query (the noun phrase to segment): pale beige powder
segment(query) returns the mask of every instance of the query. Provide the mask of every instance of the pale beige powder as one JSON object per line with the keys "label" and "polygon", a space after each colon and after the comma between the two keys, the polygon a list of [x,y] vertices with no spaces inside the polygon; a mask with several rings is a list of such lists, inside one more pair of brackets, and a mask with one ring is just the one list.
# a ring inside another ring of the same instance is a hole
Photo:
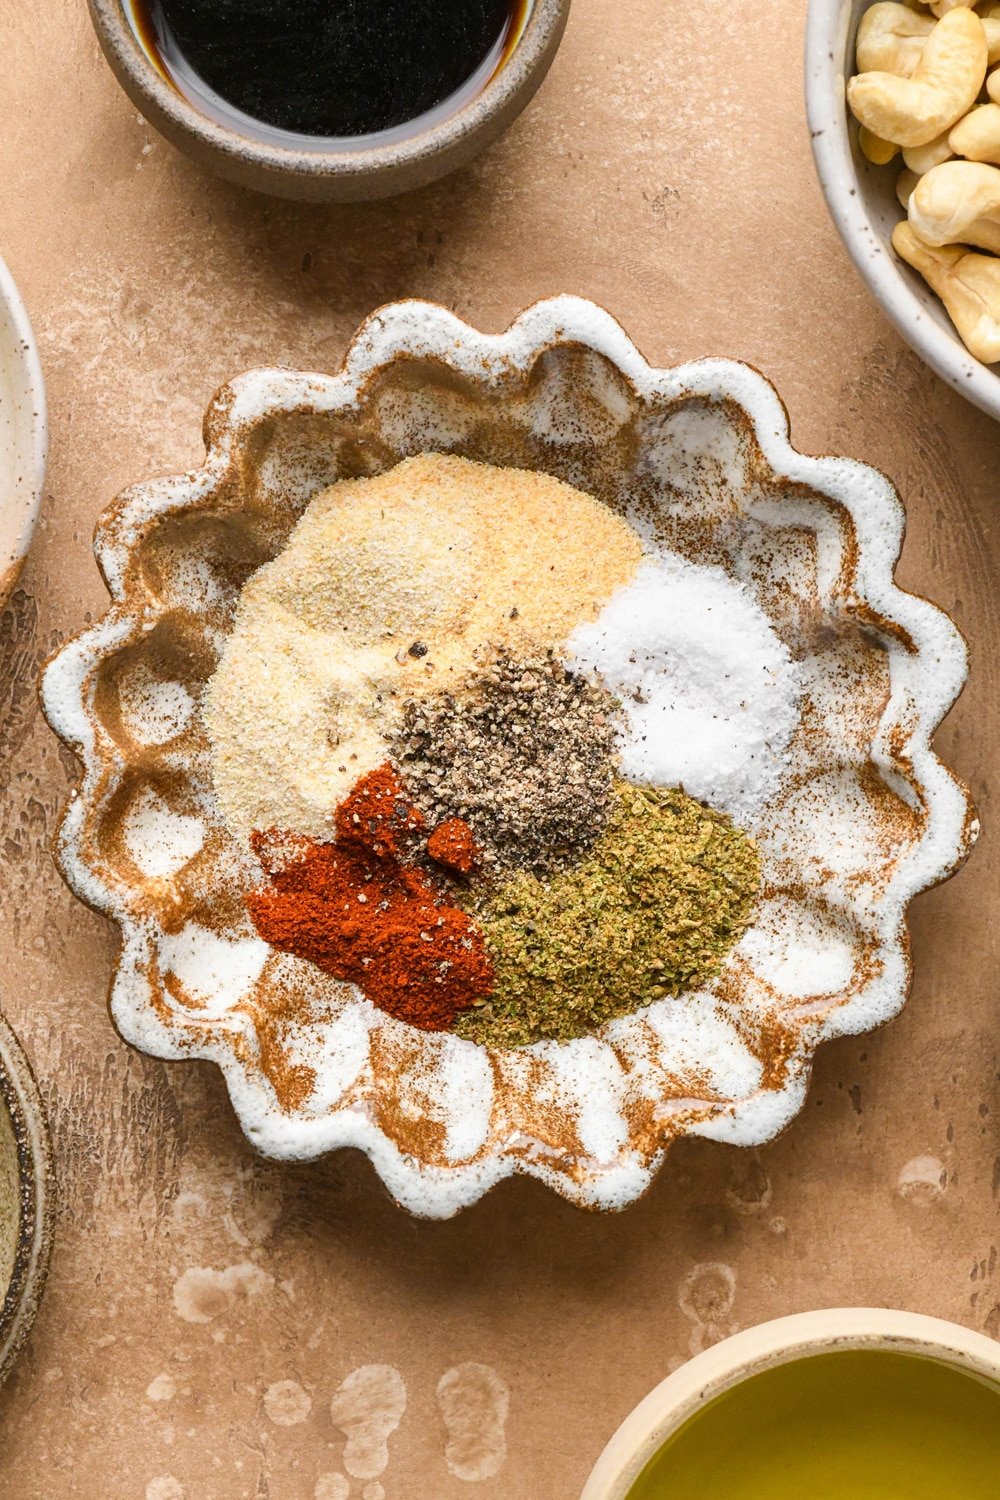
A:
{"label": "pale beige powder", "polygon": [[560,644],[575,626],[594,617],[610,595],[633,575],[641,557],[640,540],[630,527],[596,499],[542,473],[489,466],[449,455],[426,454],[405,461],[377,478],[339,482],[313,499],[280,555],[257,572],[244,588],[232,634],[206,693],[205,718],[213,743],[215,789],[224,817],[243,839],[256,827],[278,826],[314,836],[328,834],[330,813],[360,775],[382,762],[405,700],[457,686],[474,665],[501,649],[531,655]]}

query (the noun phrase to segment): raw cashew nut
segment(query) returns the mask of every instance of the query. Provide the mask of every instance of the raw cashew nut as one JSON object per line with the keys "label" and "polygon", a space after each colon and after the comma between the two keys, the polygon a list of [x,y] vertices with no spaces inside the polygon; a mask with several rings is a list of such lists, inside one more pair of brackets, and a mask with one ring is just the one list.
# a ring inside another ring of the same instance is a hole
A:
{"label": "raw cashew nut", "polygon": [[1000,170],[994,166],[956,159],[936,167],[923,176],[913,193],[909,206],[909,223],[916,235],[927,245],[937,247],[961,243],[974,245],[1000,255]]}
{"label": "raw cashew nut", "polygon": [[1000,361],[1000,259],[965,250],[962,246],[929,247],[915,235],[909,223],[903,219],[895,228],[892,243],[897,253],[920,273],[941,299],[967,348],[977,358],[988,364]]}
{"label": "raw cashew nut", "polygon": [[1000,67],[992,71],[988,76],[986,82],[986,90],[991,100],[996,103],[1000,103]]}
{"label": "raw cashew nut", "polygon": [[937,17],[942,17],[949,12],[960,7],[972,8],[977,0],[930,0],[930,8]]}
{"label": "raw cashew nut", "polygon": [[941,163],[951,159],[955,153],[949,142],[949,133],[945,132],[925,145],[903,149],[903,158],[906,166],[919,175],[922,175]]}
{"label": "raw cashew nut", "polygon": [[874,135],[862,125],[859,130],[859,146],[866,159],[876,165],[884,165],[891,161],[899,153],[899,147],[894,143],[885,141]]}
{"label": "raw cashew nut", "polygon": [[974,105],[985,77],[987,65],[987,43],[982,21],[974,12],[964,7],[949,12],[939,21],[925,43],[922,55],[912,78],[906,79],[884,71],[864,72],[851,79],[847,87],[848,102],[857,119],[875,135],[907,147],[925,145],[957,122]]}
{"label": "raw cashew nut", "polygon": [[988,61],[990,65],[1000,61],[1000,4],[993,0],[993,3],[981,3],[976,5],[976,12],[981,18],[987,38],[988,54]]}
{"label": "raw cashew nut", "polygon": [[[925,43],[937,22],[924,10],[913,9],[895,0],[880,0],[863,13],[859,26],[856,45],[857,72],[884,71],[908,78],[913,75],[922,55]],[[985,6],[977,6],[976,13],[980,16],[986,34],[989,65],[1000,62],[1000,2]]]}
{"label": "raw cashew nut", "polygon": [[909,199],[920,179],[916,172],[904,167],[897,178],[896,187],[896,195],[904,211],[908,209]]}
{"label": "raw cashew nut", "polygon": [[919,13],[891,0],[881,0],[865,11],[859,25],[856,47],[856,64],[859,72],[883,71],[910,78],[918,66],[926,40],[934,29],[935,21],[931,16]]}
{"label": "raw cashew nut", "polygon": [[1000,6],[996,6],[993,16],[980,16],[983,26],[987,41],[988,61],[990,65],[1000,61]]}
{"label": "raw cashew nut", "polygon": [[974,162],[985,162],[1000,164],[1000,105],[991,103],[976,107],[952,129],[948,138],[951,148],[956,154]]}

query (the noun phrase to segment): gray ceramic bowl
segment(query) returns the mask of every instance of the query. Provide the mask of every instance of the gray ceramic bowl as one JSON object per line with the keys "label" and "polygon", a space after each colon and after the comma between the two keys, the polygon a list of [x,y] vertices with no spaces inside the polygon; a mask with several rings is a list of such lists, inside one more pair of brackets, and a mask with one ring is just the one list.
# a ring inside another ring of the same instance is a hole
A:
{"label": "gray ceramic bowl", "polygon": [[822,189],[835,224],[861,276],[901,336],[939,376],[992,417],[1000,419],[1000,366],[985,366],[965,349],[940,301],[921,278],[897,257],[890,246],[893,227],[904,215],[894,192],[899,163],[886,167],[873,166],[859,153],[857,126],[846,110],[845,81],[854,72],[855,38],[860,17],[873,0],[809,0],[805,61],[806,104],[814,156]]}
{"label": "gray ceramic bowl", "polygon": [[0,1295],[0,1384],[6,1379],[31,1326],[42,1295],[47,1273],[54,1226],[55,1198],[51,1151],[43,1107],[28,1062],[8,1025],[0,1017]]}
{"label": "gray ceramic bowl", "polygon": [[510,55],[481,92],[431,128],[388,143],[345,147],[341,140],[284,135],[283,142],[267,141],[216,120],[194,107],[165,76],[142,39],[143,27],[136,22],[133,0],[88,0],[92,20],[106,57],[130,99],[168,140],[206,167],[242,185],[281,197],[318,201],[355,201],[386,197],[423,186],[464,165],[501,134],[530,101],[554,58],[568,17],[571,0],[531,0],[523,27]]}

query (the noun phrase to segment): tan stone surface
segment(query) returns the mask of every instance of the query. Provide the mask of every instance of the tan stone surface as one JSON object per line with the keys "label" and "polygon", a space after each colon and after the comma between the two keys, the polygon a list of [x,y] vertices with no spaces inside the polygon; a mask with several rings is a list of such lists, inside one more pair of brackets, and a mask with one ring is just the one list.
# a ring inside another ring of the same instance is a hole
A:
{"label": "tan stone surface", "polygon": [[[63,1200],[51,1284],[26,1355],[0,1399],[0,1489],[6,1500],[400,1500],[573,1500],[605,1439],[638,1398],[680,1360],[726,1332],[775,1315],[826,1304],[867,1302],[919,1309],[1000,1334],[996,863],[989,825],[996,776],[998,429],[934,379],[900,343],[855,276],[825,214],[809,158],[799,82],[803,0],[576,2],[563,49],[536,103],[496,149],[464,175],[396,203],[329,210],[267,202],[205,178],[139,121],[100,59],[81,0],[0,0],[0,242],[34,318],[49,385],[53,449],[42,522],[22,583],[0,629],[0,1000],[34,1060],[52,1112]],[[974,676],[939,745],[976,791],[988,830],[966,872],[913,907],[917,983],[905,1015],[879,1034],[824,1050],[803,1115],[779,1141],[751,1155],[700,1141],[677,1147],[650,1196],[619,1218],[586,1218],[536,1185],[509,1181],[452,1223],[416,1223],[392,1207],[361,1157],[293,1171],[255,1159],[235,1128],[220,1079],[208,1064],[164,1065],[131,1053],[111,1030],[104,998],[115,946],[112,930],[69,897],[45,850],[73,771],[34,706],[34,676],[45,653],[104,607],[88,540],[97,511],[124,482],[198,461],[201,412],[219,381],[257,362],[333,368],[354,325],[378,302],[411,293],[434,297],[491,330],[535,297],[569,289],[606,303],[658,363],[711,353],[741,356],[770,374],[787,402],[800,448],[847,453],[882,466],[900,485],[911,519],[900,577],[953,612],[973,644]],[[478,1446],[447,1436],[472,1394],[482,1417]],[[387,1456],[356,1421],[363,1410],[382,1412]]]}

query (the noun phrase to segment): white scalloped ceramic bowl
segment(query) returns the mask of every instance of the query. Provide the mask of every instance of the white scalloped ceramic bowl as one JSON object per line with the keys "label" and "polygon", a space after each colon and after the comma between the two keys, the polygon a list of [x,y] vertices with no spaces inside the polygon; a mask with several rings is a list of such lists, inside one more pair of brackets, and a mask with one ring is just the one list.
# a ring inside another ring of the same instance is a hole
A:
{"label": "white scalloped ceramic bowl", "polygon": [[936,1360],[1000,1387],[1000,1345],[984,1335],[946,1321],[909,1312],[877,1308],[839,1308],[792,1315],[742,1331],[697,1355],[654,1389],[625,1420],[604,1449],[579,1500],[626,1500],[630,1489],[659,1450],[695,1413],[743,1380],[790,1361],[842,1350],[888,1351]]}
{"label": "white scalloped ceramic bowl", "polygon": [[27,313],[8,268],[0,259],[0,608],[5,603],[15,584],[29,546],[41,499],[47,447],[46,407],[42,374]]}
{"label": "white scalloped ceramic bowl", "polygon": [[855,40],[860,17],[874,0],[809,0],[806,34],[805,65],[806,110],[819,181],[835,225],[862,278],[903,339],[949,385],[994,418],[1000,419],[1000,366],[988,366],[975,359],[963,345],[941,302],[917,273],[900,260],[891,247],[892,231],[903,214],[895,194],[895,171],[869,163],[859,150],[857,125],[846,109],[846,79],[854,73]]}
{"label": "white scalloped ceramic bowl", "polygon": [[[72,889],[121,925],[123,944],[110,1004],[125,1039],[160,1058],[206,1057],[221,1066],[246,1135],[265,1154],[302,1160],[347,1144],[366,1151],[395,1198],[418,1214],[446,1216],[513,1172],[530,1173],[583,1207],[620,1208],[645,1191],[672,1140],[687,1132],[750,1145],[774,1136],[802,1106],[813,1052],[823,1039],[873,1028],[901,1009],[910,979],[905,911],[912,896],[957,868],[977,832],[967,793],[934,755],[929,740],[966,678],[965,645],[946,615],[893,585],[904,515],[891,485],[874,470],[848,460],[806,458],[789,447],[786,415],[770,384],[746,366],[710,359],[667,371],[651,368],[608,313],[573,297],[537,303],[501,336],[482,335],[433,304],[407,301],[382,308],[361,327],[337,375],[253,371],[219,391],[207,415],[205,467],[128,489],[101,520],[95,550],[113,600],[107,616],[56,655],[44,675],[43,702],[52,726],[82,757],[86,771],[63,822],[56,853]],[[694,564],[723,570],[760,609],[795,660],[801,691],[793,733],[765,814],[749,825],[763,854],[764,882],[755,921],[713,984],[696,994],[657,1002],[584,1039],[502,1052],[396,1022],[306,962],[272,951],[254,934],[233,881],[234,843],[217,810],[199,703],[229,630],[243,581],[281,547],[310,497],[338,477],[374,473],[425,449],[547,471],[632,514],[639,506],[648,535]]]}

